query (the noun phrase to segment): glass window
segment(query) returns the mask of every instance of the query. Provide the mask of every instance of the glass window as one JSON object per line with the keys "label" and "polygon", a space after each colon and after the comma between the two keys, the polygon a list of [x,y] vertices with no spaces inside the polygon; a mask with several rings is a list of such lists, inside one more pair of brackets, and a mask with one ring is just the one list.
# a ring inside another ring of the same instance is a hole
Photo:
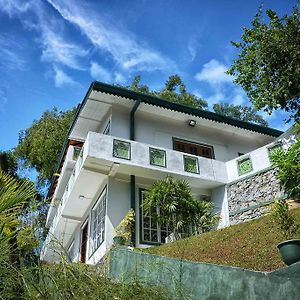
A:
{"label": "glass window", "polygon": [[153,165],[157,166],[166,167],[166,152],[164,150],[153,148],[150,147],[149,152],[150,150],[150,164]]}
{"label": "glass window", "polygon": [[269,160],[272,164],[273,161],[272,160],[272,155],[273,155],[279,151],[282,150],[282,145],[278,143],[279,144],[276,144],[268,148],[268,154]]}
{"label": "glass window", "polygon": [[110,135],[111,131],[111,121],[109,120],[103,132],[104,135]]}
{"label": "glass window", "polygon": [[247,158],[239,161],[238,162],[238,172],[240,176],[248,173],[254,170],[253,169],[252,163],[250,158]]}
{"label": "glass window", "polygon": [[183,140],[178,139],[174,139],[173,142],[173,146],[174,150],[203,157],[207,158],[214,159],[214,153],[213,146],[195,143]]}
{"label": "glass window", "polygon": [[143,211],[143,207],[142,206],[143,202],[147,195],[147,191],[145,190],[141,190],[140,195],[140,204],[141,210],[140,208],[141,229],[140,227],[141,233],[141,243],[151,244],[156,243],[165,243],[165,239],[170,233],[171,235],[171,230],[167,224],[158,224],[155,219],[156,219],[157,215],[159,215],[159,208],[157,207],[153,207],[149,213],[147,214]]}
{"label": "glass window", "polygon": [[74,245],[74,240],[73,240],[70,245],[67,252],[69,260],[71,261],[69,262],[74,262],[77,254],[76,252],[75,243]]}
{"label": "glass window", "polygon": [[106,204],[106,193],[107,195],[106,188],[105,188],[99,198],[97,202],[93,208],[91,212],[90,235],[91,236],[90,243],[90,252],[91,254],[101,245],[104,240],[105,226]]}
{"label": "glass window", "polygon": [[130,160],[131,158],[131,144],[128,142],[123,141],[114,139],[113,142],[113,156],[119,158],[127,159]]}
{"label": "glass window", "polygon": [[184,171],[192,173],[197,173],[198,175],[199,171],[198,161],[197,157],[193,157],[184,155],[183,157],[184,161]]}

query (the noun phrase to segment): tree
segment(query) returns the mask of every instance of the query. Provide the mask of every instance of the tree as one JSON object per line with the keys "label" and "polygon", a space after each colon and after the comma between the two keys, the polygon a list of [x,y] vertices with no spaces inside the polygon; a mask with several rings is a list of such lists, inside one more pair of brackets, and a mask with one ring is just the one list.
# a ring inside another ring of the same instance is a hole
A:
{"label": "tree", "polygon": [[238,119],[243,121],[256,123],[267,127],[269,123],[265,120],[264,120],[262,116],[258,114],[256,109],[250,106],[235,105],[226,103],[221,103],[219,104],[215,104],[213,105],[213,109],[216,113],[233,118]]}
{"label": "tree", "polygon": [[19,133],[19,143],[15,151],[15,156],[23,161],[26,167],[33,168],[38,172],[38,180],[40,185],[44,185],[47,184],[53,175],[58,162],[59,155],[75,112],[75,109],[73,109],[63,112],[54,108],[50,111],[44,112],[40,119],[33,122],[33,123],[28,129],[24,130]]}
{"label": "tree", "polygon": [[255,15],[251,28],[245,28],[240,42],[231,42],[239,51],[238,57],[228,71],[228,74],[236,76],[235,82],[241,85],[257,109],[264,109],[270,113],[278,109],[282,109],[289,112],[291,118],[299,122],[300,116],[300,30],[300,20],[298,7],[294,6],[291,16],[286,15],[281,18],[272,10],[265,11],[269,20],[268,24],[264,23],[262,9]]}
{"label": "tree", "polygon": [[213,227],[217,222],[218,218],[212,214],[213,203],[204,201],[198,201],[193,198],[191,190],[187,182],[183,180],[175,179],[169,175],[165,180],[156,181],[147,193],[147,196],[143,203],[143,208],[146,213],[153,211],[153,207],[157,207],[159,209],[159,213],[155,217],[159,224],[167,224],[172,229],[174,234],[183,233],[188,236],[192,233],[199,233],[207,231]]}
{"label": "tree", "polygon": [[199,109],[207,109],[207,102],[204,100],[191,93],[187,93],[186,87],[181,78],[177,75],[173,75],[168,78],[168,79],[165,84],[165,85],[164,89],[157,93],[158,96],[162,98],[166,99],[172,102],[184,105],[193,107]]}
{"label": "tree", "polygon": [[162,98],[172,102],[200,109],[207,109],[208,106],[206,101],[202,99],[191,93],[187,92],[186,87],[179,75],[171,75],[165,83],[165,85],[163,89],[159,91],[151,91],[149,86],[140,84],[141,78],[140,74],[133,79],[133,80],[130,86],[127,86],[128,89],[150,95]]}

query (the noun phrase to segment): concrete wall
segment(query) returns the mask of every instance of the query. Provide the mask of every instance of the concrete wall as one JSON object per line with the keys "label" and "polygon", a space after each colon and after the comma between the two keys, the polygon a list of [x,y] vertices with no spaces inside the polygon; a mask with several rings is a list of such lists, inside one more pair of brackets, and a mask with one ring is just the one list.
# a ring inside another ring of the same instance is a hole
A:
{"label": "concrete wall", "polygon": [[294,300],[299,299],[300,283],[299,279],[300,269],[300,262],[289,267],[269,273],[259,272],[232,267],[203,263],[198,263],[169,258],[130,251],[124,248],[118,248],[112,250],[110,257],[110,265],[109,276],[114,280],[129,282],[136,279],[147,284],[162,285],[166,291],[173,293],[183,299],[183,294],[188,299],[193,299],[210,300],[215,299],[230,300],[235,299],[252,300],[256,299],[273,300],[280,300],[285,299]]}
{"label": "concrete wall", "polygon": [[[193,142],[211,145],[214,147],[215,159],[222,161],[227,161],[238,156],[238,152],[246,153],[262,146],[262,141],[254,138],[253,136],[245,134],[241,135],[234,132],[226,132],[219,129],[199,125],[195,127],[192,127],[178,120],[166,117],[162,118],[153,114],[148,114],[137,111],[135,118],[135,135],[136,141],[161,147],[168,149],[173,149],[173,142],[172,138],[175,137]],[[118,137],[128,139],[130,134],[129,129],[129,124],[130,120],[128,111],[117,107],[113,107],[112,114],[112,135]]]}

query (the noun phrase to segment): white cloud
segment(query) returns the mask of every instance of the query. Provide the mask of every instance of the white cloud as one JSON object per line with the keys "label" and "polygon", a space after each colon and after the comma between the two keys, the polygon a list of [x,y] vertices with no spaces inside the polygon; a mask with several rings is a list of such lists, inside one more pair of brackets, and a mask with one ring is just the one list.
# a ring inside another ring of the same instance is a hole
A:
{"label": "white cloud", "polygon": [[193,62],[197,55],[197,51],[200,46],[200,44],[197,39],[198,38],[192,37],[188,42],[187,49],[190,55],[190,61]]}
{"label": "white cloud", "polygon": [[50,3],[64,19],[77,27],[89,40],[96,48],[109,54],[114,61],[121,67],[125,69],[132,69],[149,71],[158,70],[169,70],[175,68],[175,64],[170,60],[157,51],[149,48],[136,41],[136,39],[128,32],[123,29],[119,30],[112,21],[107,21],[97,12],[96,16],[93,10],[89,10],[80,2],[81,6],[73,0],[72,4],[68,1],[47,0]]}
{"label": "white cloud", "polygon": [[7,35],[3,35],[0,39],[0,65],[3,71],[8,69],[11,70],[24,70],[25,68],[25,61],[22,57],[21,54],[22,47],[8,36]]}
{"label": "white cloud", "polygon": [[81,62],[83,57],[87,55],[88,51],[84,49],[80,46],[67,40],[66,36],[64,36],[64,26],[63,22],[52,16],[46,8],[44,3],[40,1],[27,1],[24,5],[24,1],[14,0],[0,0],[0,9],[11,17],[17,17],[26,29],[36,32],[39,36],[38,40],[40,43],[42,50],[41,60],[56,64],[58,63],[73,69],[83,70],[84,68]]}
{"label": "white cloud", "polygon": [[122,84],[126,82],[126,79],[124,75],[118,72],[115,72],[115,82]]}
{"label": "white cloud", "polygon": [[54,78],[55,86],[57,87],[61,87],[66,85],[70,85],[72,86],[77,85],[79,84],[75,81],[68,75],[62,70],[55,66],[54,69]]}
{"label": "white cloud", "polygon": [[213,59],[208,62],[208,63],[204,64],[200,72],[195,75],[196,80],[209,83],[211,85],[218,85],[226,83],[232,83],[233,77],[229,75],[225,74],[225,72],[229,69],[226,66],[217,60]]}
{"label": "white cloud", "polygon": [[233,89],[230,95],[230,99],[229,100],[231,104],[236,105],[249,105],[249,101],[246,94],[240,87],[237,87]]}
{"label": "white cloud", "polygon": [[112,77],[109,71],[108,71],[97,63],[95,62],[91,62],[90,71],[90,73],[91,77],[97,80],[98,80],[106,82],[110,82]]}
{"label": "white cloud", "polygon": [[32,7],[33,1],[30,1],[24,2],[24,0],[0,0],[0,9],[9,15],[9,17],[12,17],[19,14],[20,13],[24,13],[31,9]]}
{"label": "white cloud", "polygon": [[56,33],[50,29],[47,24],[41,24],[42,33],[41,31],[42,36],[41,40],[43,49],[42,54],[41,60],[51,62],[60,63],[73,69],[83,70],[85,69],[79,59],[85,57],[89,52],[81,47],[76,45],[69,42],[66,42],[64,38]]}

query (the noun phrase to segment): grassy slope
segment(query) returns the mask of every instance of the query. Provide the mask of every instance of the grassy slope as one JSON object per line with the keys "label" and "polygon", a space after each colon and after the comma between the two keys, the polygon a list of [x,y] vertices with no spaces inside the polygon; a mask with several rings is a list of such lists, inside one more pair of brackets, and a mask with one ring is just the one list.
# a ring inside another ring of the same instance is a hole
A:
{"label": "grassy slope", "polygon": [[[156,247],[146,249],[145,252],[159,255],[185,259],[200,262],[206,262],[225,265],[236,266],[249,269],[263,271],[270,271],[284,266],[276,246],[279,243],[284,240],[279,231],[274,223],[272,216],[268,215],[260,218],[256,220],[228,227],[224,229],[210,232],[197,236]],[[300,224],[300,209],[294,209],[293,213]],[[295,238],[300,238],[300,229],[299,231]]]}

